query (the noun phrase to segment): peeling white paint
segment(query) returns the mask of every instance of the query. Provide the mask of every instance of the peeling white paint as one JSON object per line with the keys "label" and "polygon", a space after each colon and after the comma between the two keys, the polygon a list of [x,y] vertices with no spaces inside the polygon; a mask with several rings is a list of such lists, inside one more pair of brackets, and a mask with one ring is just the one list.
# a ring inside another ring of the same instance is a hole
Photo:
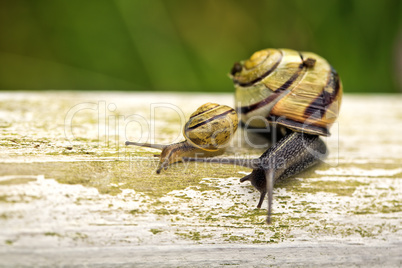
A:
{"label": "peeling white paint", "polygon": [[[189,250],[197,257],[202,248],[212,257],[214,250],[225,252],[228,256],[253,263],[252,253],[264,249],[266,253],[259,255],[262,259],[271,254],[273,258],[298,256],[299,262],[318,266],[325,263],[319,254],[333,258],[334,254],[353,254],[363,256],[377,266],[381,262],[370,259],[372,254],[378,256],[379,260],[392,266],[401,262],[400,253],[402,237],[402,137],[396,134],[402,132],[400,96],[360,97],[346,96],[342,105],[337,138],[327,141],[332,152],[324,164],[309,174],[297,176],[292,183],[279,185],[274,190],[273,225],[264,225],[267,202],[261,211],[255,210],[260,194],[247,183],[240,183],[239,179],[249,172],[235,172],[228,178],[203,178],[198,185],[172,191],[159,198],[148,196],[133,189],[124,189],[124,184],[107,181],[107,185],[121,189],[121,193],[116,195],[99,194],[97,189],[80,185],[61,184],[45,174],[18,174],[18,169],[0,172],[0,256],[8,264],[24,264],[16,261],[25,256],[32,261],[39,248],[43,257],[41,265],[60,264],[67,260],[58,253],[70,251],[79,260],[83,260],[87,251],[98,249],[97,253],[114,252],[116,257],[110,257],[109,261],[127,258],[126,251],[137,251],[136,260],[145,259],[156,265],[161,264],[163,259],[150,259],[150,255],[158,253],[171,260]],[[96,114],[84,113],[76,118],[81,124],[74,131],[77,139],[70,143],[64,133],[64,118],[69,109],[78,103],[106,101],[116,106],[116,115],[141,114],[146,120],[150,118],[150,104],[155,101],[155,95],[124,93],[51,93],[1,93],[0,133],[1,147],[0,164],[16,164],[93,162],[110,163],[122,161],[156,161],[154,157],[137,156],[127,160],[124,134],[106,137],[107,145],[99,141]],[[197,106],[212,101],[233,106],[233,96],[228,94],[213,95],[159,94],[158,101],[178,105],[188,117]],[[181,122],[168,123],[165,114],[155,119],[158,143],[167,143],[182,132]],[[238,149],[249,157],[259,157],[254,150]],[[152,152],[156,150],[131,147],[129,151]],[[138,130],[132,130],[127,138],[137,139]],[[348,264],[365,265],[353,257]],[[101,153],[120,154],[117,156],[96,156]],[[51,262],[53,256],[58,256],[59,263]],[[340,185],[338,193],[333,185]],[[144,138],[150,133],[144,131]]]}

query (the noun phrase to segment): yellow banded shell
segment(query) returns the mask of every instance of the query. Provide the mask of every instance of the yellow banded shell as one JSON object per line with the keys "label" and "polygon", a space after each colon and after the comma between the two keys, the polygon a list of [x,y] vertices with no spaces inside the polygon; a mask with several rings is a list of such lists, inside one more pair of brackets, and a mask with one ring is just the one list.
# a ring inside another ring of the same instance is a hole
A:
{"label": "yellow banded shell", "polygon": [[189,120],[184,127],[183,134],[189,143],[194,146],[209,151],[216,151],[221,148],[223,148],[233,135],[237,129],[238,123],[238,119],[236,111],[230,107],[213,103],[206,103],[200,107],[191,115]]}
{"label": "yellow banded shell", "polygon": [[231,74],[236,90],[236,109],[240,114],[241,120],[244,124],[254,127],[265,127],[267,122],[275,122],[296,131],[302,131],[307,133],[328,136],[330,127],[337,119],[342,97],[342,83],[337,73],[325,59],[311,52],[300,52],[288,49],[265,49],[254,53],[249,59],[234,65]]}

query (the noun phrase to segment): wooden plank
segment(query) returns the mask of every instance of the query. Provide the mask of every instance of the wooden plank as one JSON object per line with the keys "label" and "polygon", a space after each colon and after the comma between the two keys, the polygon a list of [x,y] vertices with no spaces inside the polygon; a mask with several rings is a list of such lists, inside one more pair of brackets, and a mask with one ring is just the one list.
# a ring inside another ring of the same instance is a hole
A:
{"label": "wooden plank", "polygon": [[[186,265],[204,265],[228,262],[234,264],[254,263],[265,254],[258,248],[266,250],[267,258],[261,263],[283,265],[301,264],[312,265],[328,264],[328,257],[338,253],[333,264],[378,265],[382,263],[400,265],[402,207],[402,97],[398,95],[346,95],[342,105],[340,118],[331,131],[333,135],[325,139],[331,152],[325,163],[275,186],[272,225],[264,224],[266,209],[255,210],[259,195],[248,183],[240,184],[239,179],[251,170],[244,168],[213,164],[176,164],[158,176],[155,172],[157,159],[153,156],[158,150],[124,146],[125,140],[148,142],[153,141],[164,144],[181,141],[184,122],[200,104],[214,102],[233,106],[233,96],[228,94],[107,93],[102,92],[1,92],[0,97],[0,231],[0,259],[7,256],[5,265],[28,264],[39,256],[43,257],[39,264],[50,265],[67,263],[66,253],[82,261],[84,251],[97,248],[91,252],[96,256],[110,250],[117,253],[104,262],[118,266],[120,256],[128,262],[127,252],[141,252],[132,261],[150,266],[160,264],[159,260],[146,257],[156,252],[162,254],[167,262],[174,266],[174,260],[191,246],[192,251],[186,255]],[[265,148],[255,149],[245,146],[243,131],[238,132],[225,156],[236,157],[258,157]],[[304,257],[292,258],[299,252],[304,252]],[[225,252],[226,257],[214,252]]]}

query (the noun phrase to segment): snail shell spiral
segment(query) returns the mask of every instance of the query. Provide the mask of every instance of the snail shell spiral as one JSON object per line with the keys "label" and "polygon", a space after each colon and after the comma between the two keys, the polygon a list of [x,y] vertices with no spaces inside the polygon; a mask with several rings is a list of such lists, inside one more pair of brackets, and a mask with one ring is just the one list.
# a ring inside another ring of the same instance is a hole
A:
{"label": "snail shell spiral", "polygon": [[200,107],[190,116],[189,121],[184,125],[183,134],[189,143],[195,147],[203,149],[207,151],[216,151],[225,146],[230,140],[233,135],[236,131],[238,126],[238,119],[236,111],[232,108],[225,105],[221,105],[214,103],[206,103]]}
{"label": "snail shell spiral", "polygon": [[240,115],[240,119],[243,123],[252,127],[266,127],[266,122],[273,122],[299,132],[304,132],[310,134],[328,136],[330,127],[338,117],[342,96],[342,84],[336,71],[325,59],[311,52],[300,52],[288,49],[265,49],[256,52],[247,60],[235,64],[231,72],[231,77],[235,85],[236,108]]}

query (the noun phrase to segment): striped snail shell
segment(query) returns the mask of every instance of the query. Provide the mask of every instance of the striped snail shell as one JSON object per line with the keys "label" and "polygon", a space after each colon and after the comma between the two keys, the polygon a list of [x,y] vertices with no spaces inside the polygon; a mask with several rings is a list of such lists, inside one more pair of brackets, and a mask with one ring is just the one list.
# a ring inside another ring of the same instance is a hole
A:
{"label": "striped snail shell", "polygon": [[185,125],[183,129],[183,134],[186,140],[181,142],[168,145],[141,143],[127,141],[125,145],[133,145],[158,149],[162,150],[157,171],[159,174],[162,169],[166,169],[170,164],[181,161],[183,157],[209,157],[219,155],[223,153],[226,146],[233,136],[237,129],[238,125],[238,119],[236,111],[230,107],[213,103],[206,103],[200,107],[191,115],[189,120]]}
{"label": "striped snail shell", "polygon": [[238,125],[238,120],[236,111],[230,107],[213,103],[206,103],[200,107],[190,116],[189,120],[185,125],[183,129],[183,134],[189,143],[195,147],[201,148],[207,151],[216,151],[225,146],[230,141],[232,134],[236,132]]}
{"label": "striped snail shell", "polygon": [[[248,59],[234,65],[231,72],[231,77],[235,85],[236,108],[240,115],[242,123],[257,128],[266,126],[265,118],[268,122],[275,122],[294,131],[326,136],[330,135],[328,130],[337,118],[342,97],[342,84],[337,73],[325,59],[311,52],[300,52],[288,49],[266,49],[256,52]],[[258,120],[258,118],[264,118],[264,120]]]}

